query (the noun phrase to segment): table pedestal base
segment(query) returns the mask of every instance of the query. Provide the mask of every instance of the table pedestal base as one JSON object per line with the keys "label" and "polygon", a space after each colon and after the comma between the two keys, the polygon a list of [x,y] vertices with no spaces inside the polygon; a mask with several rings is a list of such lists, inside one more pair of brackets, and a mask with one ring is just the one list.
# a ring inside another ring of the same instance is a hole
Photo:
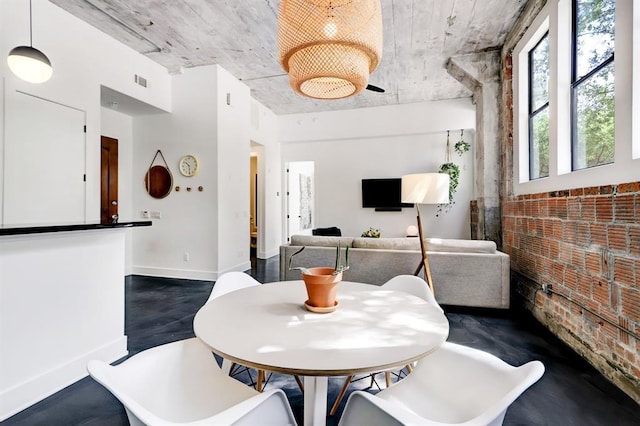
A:
{"label": "table pedestal base", "polygon": [[327,405],[328,377],[318,376],[304,376],[304,385],[305,389],[304,394],[304,426],[313,426],[326,425]]}

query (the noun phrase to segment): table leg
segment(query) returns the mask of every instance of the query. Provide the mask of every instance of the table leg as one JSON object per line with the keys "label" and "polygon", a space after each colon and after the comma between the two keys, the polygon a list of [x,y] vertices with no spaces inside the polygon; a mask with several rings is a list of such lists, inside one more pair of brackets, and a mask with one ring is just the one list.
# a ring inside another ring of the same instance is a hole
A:
{"label": "table leg", "polygon": [[221,369],[225,375],[229,375],[232,367],[232,363],[231,361],[224,358],[223,357]]}
{"label": "table leg", "polygon": [[328,382],[328,377],[316,376],[304,376],[304,383],[305,390],[304,395],[304,426],[322,426],[326,425],[327,396]]}

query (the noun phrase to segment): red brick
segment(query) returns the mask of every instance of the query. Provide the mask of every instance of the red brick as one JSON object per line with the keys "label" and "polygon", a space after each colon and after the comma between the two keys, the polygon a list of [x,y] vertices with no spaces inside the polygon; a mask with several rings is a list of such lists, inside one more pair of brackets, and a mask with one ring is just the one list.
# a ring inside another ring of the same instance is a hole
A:
{"label": "red brick", "polygon": [[613,221],[613,205],[611,197],[598,197],[596,200],[596,218],[598,222],[603,222],[607,223]]}
{"label": "red brick", "polygon": [[607,244],[610,249],[620,251],[627,252],[627,230],[626,226],[620,225],[608,225],[607,228]]}
{"label": "red brick", "polygon": [[587,252],[585,256],[585,269],[590,273],[594,275],[599,277],[602,273],[601,264],[600,265],[601,258],[601,254],[598,252]]}
{"label": "red brick", "polygon": [[588,187],[583,189],[583,192],[585,196],[590,195],[599,195],[600,193],[600,187],[596,187]]}
{"label": "red brick", "polygon": [[567,199],[565,198],[558,198],[555,200],[556,206],[556,213],[557,217],[563,219],[567,218]]}
{"label": "red brick", "polygon": [[634,222],[635,218],[635,195],[623,195],[621,196],[616,196],[614,199],[614,216],[616,222]]}
{"label": "red brick", "polygon": [[564,279],[564,273],[566,268],[563,264],[556,262],[553,265],[552,277],[553,283],[558,284],[562,284],[562,283]]}
{"label": "red brick", "polygon": [[622,287],[621,290],[621,313],[626,316],[635,321],[638,321],[640,318],[640,289],[634,289],[626,288]]}
{"label": "red brick", "polygon": [[594,301],[600,304],[608,307],[610,306],[609,285],[606,280],[599,279],[599,280],[594,281],[593,290],[593,297]]}
{"label": "red brick", "polygon": [[571,265],[575,268],[579,270],[584,270],[585,268],[585,263],[586,253],[584,249],[579,247],[573,247],[572,252]]}
{"label": "red brick", "polygon": [[546,241],[548,257],[552,260],[556,261],[558,259],[559,255],[559,241],[552,240],[548,240]]}
{"label": "red brick", "polygon": [[640,257],[640,224],[637,226],[630,226],[628,234],[629,238],[629,253],[637,257]]}
{"label": "red brick", "polygon": [[635,276],[635,260],[630,258],[616,256],[614,259],[614,280],[619,283],[630,287],[636,285]]}
{"label": "red brick", "polygon": [[600,186],[599,189],[601,195],[609,195],[614,193],[614,186],[612,185],[602,185],[604,186]]}
{"label": "red brick", "polygon": [[572,260],[572,252],[573,248],[571,244],[568,244],[562,241],[559,245],[559,253],[558,260],[563,263],[567,265],[571,264]]}
{"label": "red brick", "polygon": [[573,268],[569,267],[565,269],[565,271],[563,285],[572,291],[576,291],[577,289],[577,271]]}
{"label": "red brick", "polygon": [[589,245],[591,241],[590,232],[590,224],[587,222],[577,222],[576,225],[576,242],[578,245],[585,246]]}
{"label": "red brick", "polygon": [[570,193],[570,196],[574,197],[578,197],[583,195],[584,193],[584,189],[582,188],[574,188],[576,189],[571,189],[569,193]]}
{"label": "red brick", "polygon": [[564,242],[573,244],[576,242],[577,238],[576,223],[572,221],[570,222],[566,222],[564,223],[563,232],[563,238],[562,238]]}
{"label": "red brick", "polygon": [[607,225],[600,223],[590,223],[590,232],[592,243],[599,246],[603,246],[603,247],[607,246]]}
{"label": "red brick", "polygon": [[633,183],[629,183],[619,184],[617,187],[617,192],[620,193],[640,192],[640,182],[631,182]]}
{"label": "red brick", "polygon": [[581,206],[581,219],[584,220],[593,222],[596,218],[596,197],[589,196],[582,198]]}
{"label": "red brick", "polygon": [[577,271],[577,291],[582,295],[586,297],[591,298],[592,292],[592,278],[583,272]]}
{"label": "red brick", "polygon": [[580,198],[572,197],[567,200],[567,218],[571,220],[579,220],[581,216],[581,202]]}

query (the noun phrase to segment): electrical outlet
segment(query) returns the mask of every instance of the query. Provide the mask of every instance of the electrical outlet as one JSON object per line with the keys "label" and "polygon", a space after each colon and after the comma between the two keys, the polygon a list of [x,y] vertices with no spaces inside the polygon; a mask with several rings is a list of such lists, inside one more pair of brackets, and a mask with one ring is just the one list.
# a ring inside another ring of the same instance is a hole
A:
{"label": "electrical outlet", "polygon": [[188,262],[190,260],[190,256],[189,252],[184,252],[183,257],[183,261]]}
{"label": "electrical outlet", "polygon": [[150,216],[149,211],[145,210],[141,211],[141,216],[146,219],[150,218]]}
{"label": "electrical outlet", "polygon": [[542,291],[546,294],[551,294],[552,290],[552,285],[550,284],[542,284]]}
{"label": "electrical outlet", "polygon": [[157,219],[161,219],[162,217],[162,216],[161,212],[157,211],[151,211],[151,217]]}

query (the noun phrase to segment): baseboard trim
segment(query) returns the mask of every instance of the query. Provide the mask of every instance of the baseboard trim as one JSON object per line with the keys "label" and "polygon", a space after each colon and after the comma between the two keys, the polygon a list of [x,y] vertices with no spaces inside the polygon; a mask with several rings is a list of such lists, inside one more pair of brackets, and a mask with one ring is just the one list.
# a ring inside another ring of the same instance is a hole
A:
{"label": "baseboard trim", "polygon": [[276,248],[272,250],[267,252],[262,252],[258,253],[257,257],[261,259],[268,259],[272,257],[280,255],[279,254],[279,248]]}
{"label": "baseboard trim", "polygon": [[111,363],[127,355],[127,336],[122,336],[116,340],[108,343],[96,349],[80,355],[73,359],[63,364],[53,368],[41,374],[9,388],[0,393],[0,422],[39,402],[57,392],[87,376],[86,364],[91,360],[97,359]]}
{"label": "baseboard trim", "polygon": [[132,266],[132,275],[139,275],[157,277],[162,277],[182,279],[213,281],[217,278],[217,274],[211,271],[191,270],[164,268],[137,266]]}
{"label": "baseboard trim", "polygon": [[154,267],[134,266],[132,268],[132,274],[146,276],[171,278],[196,280],[213,281],[217,280],[218,277],[227,272],[236,271],[242,272],[251,269],[251,262],[247,261],[233,266],[224,270],[218,271],[184,270],[186,269],[158,268]]}

